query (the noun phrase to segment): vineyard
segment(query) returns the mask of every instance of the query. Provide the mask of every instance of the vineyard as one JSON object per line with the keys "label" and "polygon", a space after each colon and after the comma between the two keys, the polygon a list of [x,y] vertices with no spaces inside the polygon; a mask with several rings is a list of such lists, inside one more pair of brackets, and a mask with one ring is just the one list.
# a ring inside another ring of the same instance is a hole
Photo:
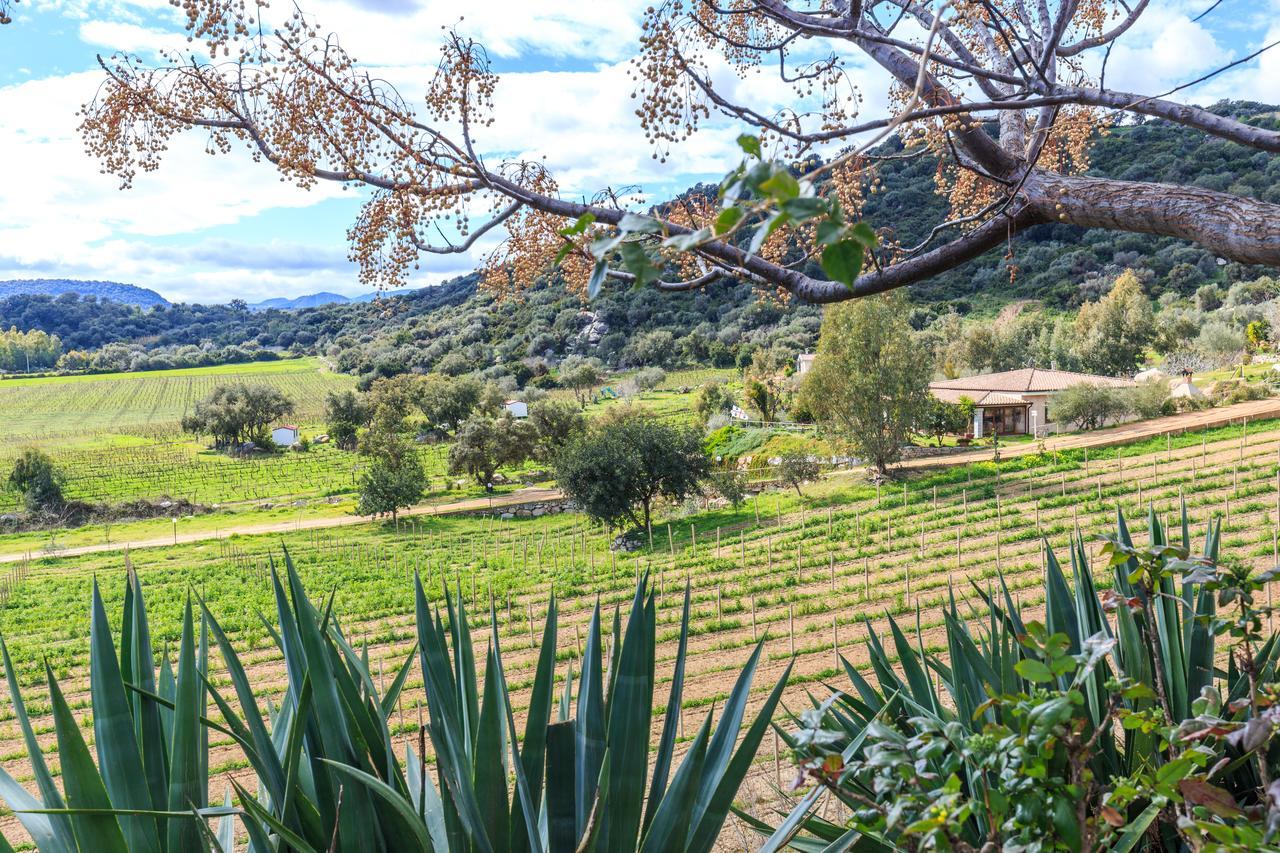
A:
{"label": "vineyard", "polygon": [[0,441],[42,444],[57,440],[79,441],[107,434],[122,434],[150,439],[173,437],[181,418],[218,384],[237,381],[271,385],[296,402],[296,418],[305,424],[319,421],[326,392],[354,387],[355,378],[323,370],[318,359],[306,358],[181,370],[4,380],[0,384],[0,411],[6,414],[0,425]]}
{"label": "vineyard", "polygon": [[[1002,574],[1012,595],[1032,609],[1044,599],[1042,540],[1065,558],[1067,537],[1078,528],[1086,534],[1113,527],[1117,507],[1125,512],[1136,539],[1144,532],[1147,505],[1171,515],[1184,500],[1195,531],[1212,517],[1222,518],[1224,554],[1261,565],[1275,561],[1280,500],[1280,422],[1270,421],[1160,437],[1134,445],[1038,456],[947,469],[883,487],[835,481],[816,488],[810,498],[768,492],[736,510],[724,509],[656,525],[646,546],[633,554],[609,551],[610,536],[574,515],[515,520],[419,518],[398,524],[258,537],[74,559],[39,559],[13,567],[0,585],[0,623],[31,708],[43,713],[42,661],[73,686],[67,698],[79,712],[88,707],[86,614],[93,579],[101,584],[109,613],[119,613],[128,558],[145,586],[156,641],[176,642],[181,607],[191,591],[207,600],[249,665],[255,687],[278,695],[284,688],[282,668],[258,613],[273,613],[268,568],[286,546],[317,599],[333,591],[335,611],[353,638],[366,645],[375,672],[394,672],[414,640],[411,578],[416,571],[437,600],[446,585],[462,594],[480,643],[489,627],[490,595],[517,713],[528,701],[537,632],[552,593],[559,603],[558,676],[564,678],[580,654],[592,605],[627,606],[637,574],[650,573],[659,589],[659,681],[669,676],[684,585],[691,586],[693,606],[684,702],[691,724],[725,696],[754,642],[767,640],[758,684],[763,690],[793,656],[798,660],[787,694],[793,711],[844,679],[841,655],[856,669],[867,665],[860,643],[868,629],[885,641],[940,646],[941,604],[953,594],[966,606]],[[768,741],[742,800],[758,813],[778,800],[772,785],[788,772]],[[0,761],[19,781],[31,783],[18,730],[8,709],[0,731]],[[415,671],[395,717],[397,735],[414,736],[423,703],[421,676]],[[892,638],[882,619],[889,612],[914,628],[915,636]],[[225,772],[240,769],[229,741],[217,748]],[[1101,560],[1092,569],[1099,587],[1111,586]],[[18,832],[10,817],[4,831]]]}
{"label": "vineyard", "polygon": [[[247,501],[282,500],[354,493],[364,461],[358,454],[328,445],[315,445],[308,453],[279,453],[240,458],[200,448],[191,442],[166,442],[136,445],[123,444],[107,450],[96,448],[55,449],[50,454],[60,469],[68,473],[67,497],[92,502],[119,502],[160,497],[185,498],[194,503],[208,505]],[[446,487],[447,445],[418,445],[417,449],[434,491]],[[0,509],[16,508],[20,495],[0,491]],[[0,469],[9,462],[0,454]]]}

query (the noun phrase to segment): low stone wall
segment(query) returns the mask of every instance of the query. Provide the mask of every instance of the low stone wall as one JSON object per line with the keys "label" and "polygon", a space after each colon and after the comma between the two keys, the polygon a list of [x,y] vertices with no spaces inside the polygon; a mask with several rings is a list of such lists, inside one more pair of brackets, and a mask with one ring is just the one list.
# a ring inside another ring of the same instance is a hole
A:
{"label": "low stone wall", "polygon": [[576,507],[570,500],[554,502],[539,502],[514,505],[510,504],[495,508],[491,510],[485,509],[470,513],[464,513],[469,515],[492,516],[507,520],[515,518],[522,518],[541,517],[545,515],[572,512],[576,511]]}

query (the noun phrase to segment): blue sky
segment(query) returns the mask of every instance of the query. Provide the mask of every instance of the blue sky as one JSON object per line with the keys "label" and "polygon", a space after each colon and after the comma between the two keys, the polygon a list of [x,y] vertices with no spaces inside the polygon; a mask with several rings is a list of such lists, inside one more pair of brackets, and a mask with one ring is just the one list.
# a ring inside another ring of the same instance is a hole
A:
{"label": "blue sky", "polygon": [[[143,55],[185,43],[179,13],[164,0],[21,0],[11,24],[0,29],[0,157],[8,168],[0,190],[0,278],[54,277],[110,279],[151,287],[172,299],[207,302],[297,295],[323,290],[354,294],[364,291],[346,257],[345,233],[358,205],[359,194],[328,185],[306,193],[285,184],[242,152],[210,158],[196,137],[177,142],[160,172],[138,176],[133,189],[124,192],[85,155],[75,131],[77,107],[91,98],[100,79],[94,56],[120,49]],[[737,160],[733,140],[739,128],[719,120],[682,147],[665,167],[652,160],[635,118],[624,66],[637,45],[639,13],[651,0],[491,0],[326,0],[301,4],[357,56],[372,61],[410,97],[419,96],[435,60],[442,26],[451,25],[486,44],[501,76],[496,101],[497,122],[479,142],[490,153],[546,158],[567,193],[590,194],[606,186],[640,186],[654,199],[699,180],[716,179]],[[1171,87],[1280,38],[1280,1],[1227,0],[1199,24],[1191,21],[1211,2],[1157,2],[1112,53],[1106,81],[1111,88],[1150,93]],[[1202,104],[1228,96],[1280,103],[1279,49],[1179,96]],[[415,283],[427,285],[466,271],[477,263],[475,254],[428,262]],[[869,68],[854,76],[867,99],[867,116],[885,103],[880,72]]]}

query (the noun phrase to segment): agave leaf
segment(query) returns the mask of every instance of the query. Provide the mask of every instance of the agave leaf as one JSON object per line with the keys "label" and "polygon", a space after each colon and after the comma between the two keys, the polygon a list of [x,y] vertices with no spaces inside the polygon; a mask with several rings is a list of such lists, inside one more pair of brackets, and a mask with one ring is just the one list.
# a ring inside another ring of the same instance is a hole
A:
{"label": "agave leaf", "polygon": [[585,834],[588,818],[593,808],[601,769],[606,751],[605,734],[606,727],[601,662],[600,606],[597,601],[593,611],[582,661],[582,681],[577,702],[575,761],[575,819],[578,836]]}
{"label": "agave leaf", "polygon": [[[114,807],[140,809],[153,807],[137,743],[130,699],[125,690],[98,584],[95,579],[92,586],[90,649],[90,689],[98,764],[108,796]],[[120,824],[131,850],[159,853],[160,845],[157,825],[154,819],[134,816],[120,819]]]}
{"label": "agave leaf", "polygon": [[[72,809],[111,809],[112,805],[103,781],[86,745],[77,722],[71,713],[51,668],[46,664],[46,675],[53,718],[57,736],[62,778],[66,794],[66,805]],[[117,817],[111,814],[71,813],[70,819],[79,848],[112,853],[128,853],[128,848]]]}
{"label": "agave leaf", "polygon": [[491,643],[487,653],[483,700],[481,707],[478,728],[478,736],[474,752],[474,784],[476,795],[485,806],[482,812],[487,836],[499,847],[509,831],[509,808],[507,796],[507,776],[504,759],[506,748],[503,713],[499,706],[501,685],[497,682],[498,669],[495,663],[494,649]]}
{"label": "agave leaf", "polygon": [[456,612],[446,589],[446,605],[448,613],[457,682],[458,704],[466,734],[467,758],[471,759],[471,751],[478,737],[479,703],[473,645],[465,610],[460,580],[457,587],[457,603]]}
{"label": "agave leaf", "polygon": [[[320,760],[337,772],[356,781],[390,808],[379,812],[385,821],[381,824],[394,851],[416,850],[431,853],[434,848],[424,822],[416,813],[412,805],[402,793],[373,776],[347,764],[326,759]],[[385,820],[389,815],[393,820]]]}
{"label": "agave leaf", "polygon": [[609,706],[606,739],[611,764],[610,785],[606,799],[609,809],[600,829],[600,843],[604,849],[635,849],[640,830],[647,777],[654,675],[654,649],[652,625],[655,619],[653,598],[646,599],[644,581],[636,589],[624,636],[620,639],[615,635],[615,675],[611,677],[613,692]]}
{"label": "agave leaf", "polygon": [[[446,822],[450,832],[450,849],[460,849],[469,842],[479,850],[487,851],[493,849],[484,829],[484,818],[473,787],[469,733],[459,707],[459,697],[451,669],[442,627],[431,613],[419,581],[415,590],[419,637],[419,655],[430,714],[430,733],[435,750],[437,771],[441,780],[441,790]],[[467,688],[474,693],[476,684],[472,683]]]}
{"label": "agave leaf", "polygon": [[663,727],[658,746],[653,774],[643,826],[646,833],[664,796],[678,733],[687,653],[688,631],[691,603],[691,584],[686,581],[681,620],[681,627],[668,701],[664,716]]}
{"label": "agave leaf", "polygon": [[[153,807],[160,808],[167,804],[168,790],[168,733],[162,720],[163,712],[160,706],[144,694],[136,694],[131,698],[138,741],[142,756]],[[130,603],[129,617],[122,625],[122,647],[124,635],[130,638],[128,666],[122,664],[122,670],[130,684],[152,694],[158,693],[152,645],[144,598],[141,585],[135,572],[128,573],[126,588],[126,601]]]}
{"label": "agave leaf", "polygon": [[[0,652],[15,716],[22,732],[28,758],[31,762],[38,790],[45,806],[59,808],[65,805],[61,792],[54,782],[43,753],[34,733],[17,680],[16,671],[2,635],[0,635]],[[75,850],[76,846],[73,829],[69,820],[65,816],[58,815],[39,819],[39,823],[47,827],[47,841],[39,846],[41,850],[56,853]],[[17,810],[18,801],[13,798],[20,790],[24,796],[26,791],[18,785],[12,790],[7,785],[0,789],[0,794],[13,810]],[[23,825],[35,839],[37,833],[23,820]],[[11,778],[6,773],[3,778],[11,782]],[[40,804],[27,795],[31,803]]]}
{"label": "agave leaf", "polygon": [[443,850],[447,850],[448,839],[447,828],[444,821],[443,806],[439,795],[429,779],[425,778],[424,765],[411,745],[406,743],[406,757],[407,779],[411,802],[415,805],[415,809],[423,818],[434,847]]}
{"label": "agave leaf", "polygon": [[546,797],[548,832],[548,849],[553,853],[576,850],[577,844],[575,769],[577,765],[575,753],[577,740],[575,723],[571,721],[562,721],[548,726],[546,749]]}
{"label": "agave leaf", "polygon": [[[515,806],[524,817],[522,825],[515,822],[517,814],[513,809],[512,821],[508,830],[508,847],[514,846],[512,838],[519,838],[537,853],[542,851],[541,836],[537,823],[539,809],[535,804],[526,771],[514,733],[516,728],[505,676],[503,669],[497,617],[491,600],[490,619],[494,676],[497,688],[496,695],[501,705],[500,709],[505,715],[506,731],[510,734],[511,764],[514,770],[516,789]],[[549,714],[550,687],[548,683],[546,713]],[[524,749],[529,749],[530,745],[526,742]],[[545,722],[542,730],[545,736]]]}
{"label": "agave leaf", "polygon": [[701,778],[711,726],[712,714],[708,713],[677,772],[672,780],[671,788],[661,800],[646,831],[641,848],[642,853],[662,853],[667,850],[680,849],[689,835],[694,789]]}
{"label": "agave leaf", "polygon": [[[523,796],[516,798],[511,817],[510,842],[514,853],[519,853],[530,848],[530,839],[541,834],[528,828],[528,817],[536,818],[542,804],[543,776],[546,752],[547,727],[550,722],[553,701],[558,613],[554,593],[549,601],[526,721],[525,735],[520,749],[523,775],[528,789],[531,808],[526,809]],[[501,667],[501,655],[497,661]],[[518,831],[525,826],[526,832]]]}
{"label": "agave leaf", "polygon": [[787,846],[794,836],[800,831],[809,815],[817,806],[827,789],[824,785],[815,785],[792,809],[785,820],[777,827],[762,846],[759,853],[777,853]]}
{"label": "agave leaf", "polygon": [[[313,850],[317,849],[261,806],[249,791],[243,788],[233,777],[230,781],[246,814],[245,824],[250,826],[250,818],[259,823],[266,826],[284,842],[299,851]],[[267,846],[265,850],[273,850],[274,846]]]}
{"label": "agave leaf", "polygon": [[[281,802],[284,798],[285,774],[259,708],[256,698],[241,661],[218,622],[209,611],[205,603],[201,601],[202,612],[221,654],[224,665],[231,680],[241,707],[244,725],[250,736],[256,759],[254,766],[274,802]],[[230,721],[231,717],[224,708],[223,715]],[[215,690],[215,701],[222,704]]]}
{"label": "agave leaf", "polygon": [[[231,853],[234,849],[235,825],[233,816],[229,814],[219,819],[217,834],[217,842],[223,853]],[[229,786],[225,790],[223,807],[229,811],[232,807],[232,794]]]}
{"label": "agave leaf", "polygon": [[[184,609],[173,715],[170,762],[168,805],[170,811],[182,811],[200,802],[203,796],[201,790],[207,788],[207,778],[201,775],[200,748],[200,696],[191,602],[189,598]],[[166,847],[170,850],[193,850],[199,846],[199,831],[191,821],[173,820],[168,822]]]}
{"label": "agave leaf", "polygon": [[[756,719],[743,737],[730,762],[719,772],[710,764],[711,774],[705,777],[704,786],[708,781],[715,784],[714,790],[706,798],[701,790],[695,805],[693,830],[687,849],[694,851],[711,851],[737,792],[750,767],[762,739],[769,726],[793,667],[792,661],[786,667],[772,691],[758,710]],[[737,684],[727,701],[712,744],[723,736],[730,746],[736,740],[756,663],[762,644],[757,649],[752,661],[739,680],[744,689],[739,693]],[[726,735],[726,719],[732,720],[731,729]],[[714,752],[709,750],[708,761]]]}
{"label": "agave leaf", "polygon": [[[64,814],[51,814],[39,812],[43,805],[38,801],[4,769],[0,766],[0,797],[12,811],[42,853],[75,853],[77,848],[68,816]],[[66,843],[54,828],[54,821],[65,822],[67,833],[72,835],[70,844]]]}

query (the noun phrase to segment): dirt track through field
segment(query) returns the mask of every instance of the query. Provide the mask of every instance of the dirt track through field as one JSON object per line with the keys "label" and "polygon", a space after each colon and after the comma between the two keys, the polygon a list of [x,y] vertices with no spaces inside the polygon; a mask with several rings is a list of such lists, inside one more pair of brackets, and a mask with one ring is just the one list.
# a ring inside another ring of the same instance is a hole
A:
{"label": "dirt track through field", "polygon": [[[1190,412],[1088,432],[1051,437],[1044,442],[1044,450],[1059,451],[1125,444],[1160,435],[1198,430],[1238,422],[1280,417],[1280,397],[1195,412]],[[241,524],[215,530],[178,534],[176,544],[191,543],[238,535],[255,535],[324,529],[366,523],[368,518],[356,516],[340,516],[258,524]],[[402,517],[466,513],[562,499],[558,489],[527,488],[491,498],[478,498],[444,504],[418,506],[400,513]],[[34,556],[72,556],[170,546],[176,543],[173,536],[81,546],[36,553],[15,553],[0,555],[0,564],[18,562]],[[909,460],[901,464],[901,468],[911,470],[953,466],[991,460],[989,449]],[[1039,444],[1032,442],[1005,446],[1000,455],[1005,459],[1039,452]]]}
{"label": "dirt track through field", "polygon": [[[28,553],[15,553],[0,555],[0,563],[10,563],[38,557],[64,557],[161,547],[219,539],[234,535],[246,536],[316,530],[370,523],[370,518],[362,516],[337,516],[257,524],[242,524],[211,530],[183,533],[173,536],[72,547]],[[525,488],[511,493],[442,504],[417,506],[399,513],[400,517],[447,515],[483,511],[560,500],[561,494],[557,489],[537,488]]]}

